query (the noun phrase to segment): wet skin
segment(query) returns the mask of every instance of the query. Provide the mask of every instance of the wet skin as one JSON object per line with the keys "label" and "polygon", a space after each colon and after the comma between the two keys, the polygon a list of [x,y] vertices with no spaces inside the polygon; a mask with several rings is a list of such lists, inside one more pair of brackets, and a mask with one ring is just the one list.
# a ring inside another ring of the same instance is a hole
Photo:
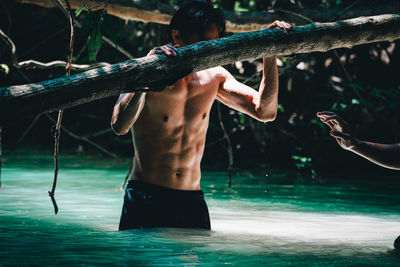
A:
{"label": "wet skin", "polygon": [[[127,134],[131,128],[135,150],[134,169],[130,178],[175,189],[188,190],[199,190],[201,174],[200,163],[203,155],[207,130],[209,123],[209,115],[211,107],[215,99],[237,110],[264,122],[273,120],[276,115],[278,91],[278,77],[276,63],[276,57],[264,58],[263,78],[258,91],[236,81],[228,71],[221,67],[217,67],[197,72],[180,79],[174,85],[166,87],[162,92],[136,93],[122,94],[115,105],[111,124],[116,134]],[[176,55],[178,47],[187,45],[201,41],[219,38],[219,32],[216,25],[212,24],[202,37],[194,33],[184,42],[180,36],[179,31],[173,29],[172,34],[175,45],[166,45],[152,49],[148,55],[163,54],[170,56]],[[269,27],[272,28],[277,27],[289,30],[291,26],[283,22],[276,22]]]}

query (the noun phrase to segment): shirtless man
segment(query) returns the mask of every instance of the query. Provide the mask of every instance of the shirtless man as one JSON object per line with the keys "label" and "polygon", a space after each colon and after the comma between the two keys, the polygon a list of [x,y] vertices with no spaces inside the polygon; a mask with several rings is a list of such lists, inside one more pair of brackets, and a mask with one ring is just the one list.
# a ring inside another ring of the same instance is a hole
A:
{"label": "shirtless man", "polygon": [[[126,190],[119,228],[120,230],[149,227],[177,227],[210,229],[209,213],[200,186],[201,171],[200,164],[203,154],[211,107],[215,99],[260,121],[266,122],[274,120],[277,112],[278,96],[278,72],[275,57],[263,58],[263,77],[258,91],[236,81],[230,73],[221,66],[197,72],[178,80],[173,86],[167,86],[162,92],[134,93],[121,94],[114,108],[111,124],[114,131],[120,135],[127,134],[131,128],[135,150],[134,168]],[[219,10],[202,1],[192,1],[183,5],[172,18],[170,28],[173,45],[166,45],[152,49],[147,55],[162,54],[173,57],[177,52],[177,48],[198,42],[219,38],[225,31],[224,17]],[[268,27],[290,29],[291,25],[277,20]]]}

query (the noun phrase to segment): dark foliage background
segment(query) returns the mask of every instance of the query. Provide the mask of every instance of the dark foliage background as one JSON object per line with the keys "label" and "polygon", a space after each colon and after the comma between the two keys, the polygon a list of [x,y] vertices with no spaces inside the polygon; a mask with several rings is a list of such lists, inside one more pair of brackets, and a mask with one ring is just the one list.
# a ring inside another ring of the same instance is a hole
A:
{"label": "dark foliage background", "polygon": [[[351,49],[339,49],[334,51],[279,58],[280,74],[279,112],[276,121],[266,124],[255,121],[235,111],[222,107],[223,121],[232,141],[236,168],[255,171],[276,170],[296,170],[310,173],[312,177],[323,177],[331,175],[350,175],[380,177],[376,175],[399,175],[395,172],[383,169],[340,148],[329,134],[329,129],[316,119],[316,111],[329,110],[336,111],[351,124],[354,136],[366,140],[384,143],[399,142],[400,86],[400,41],[358,46]],[[60,10],[43,8],[7,0],[0,2],[0,27],[16,43],[18,60],[36,59],[41,61],[68,60],[69,29],[68,22]],[[113,97],[65,110],[63,124],[66,128],[81,137],[87,137],[124,160],[132,156],[131,136],[115,136],[109,126],[112,109],[117,97]],[[105,14],[101,22],[101,32],[136,57],[143,57],[152,47],[168,42],[168,27],[163,25],[122,20]],[[15,147],[50,152],[53,145],[52,131],[53,123],[42,115],[19,144],[16,143],[32,121],[34,117],[4,125],[3,145],[10,154]],[[212,2],[221,9],[241,11],[259,11],[277,7],[292,10],[313,7],[357,7],[354,1],[332,0],[249,1],[217,0]],[[10,50],[4,43],[0,43],[0,64],[6,64],[10,69],[8,73],[0,72],[0,86],[5,86],[46,80],[65,75],[64,68],[44,70],[31,69],[17,70],[11,66]],[[226,144],[219,123],[216,104],[212,111],[203,164],[206,169],[225,169],[228,163]],[[261,60],[253,62],[236,63],[226,67],[237,79],[257,89],[261,77],[260,68]],[[87,153],[107,156],[86,142],[72,137],[63,132],[61,139],[61,153]],[[97,21],[77,31],[74,52],[74,63],[88,63],[90,54],[86,45],[91,26]],[[114,63],[126,60],[126,56],[103,42],[95,60]],[[81,22],[88,23],[88,13],[84,10],[77,19]],[[359,4],[367,5],[377,1],[364,0]],[[161,1],[167,3],[179,4],[183,1]],[[57,114],[51,114],[55,119]]]}

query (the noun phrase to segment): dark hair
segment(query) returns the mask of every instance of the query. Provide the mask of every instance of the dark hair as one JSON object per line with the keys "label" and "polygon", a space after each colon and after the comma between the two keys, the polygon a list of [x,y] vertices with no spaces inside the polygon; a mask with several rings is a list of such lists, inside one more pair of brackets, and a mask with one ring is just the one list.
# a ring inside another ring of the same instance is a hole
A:
{"label": "dark hair", "polygon": [[179,31],[185,41],[193,34],[198,34],[201,38],[207,30],[208,30],[209,26],[215,23],[219,31],[219,35],[223,36],[225,32],[225,19],[223,14],[220,10],[215,8],[210,4],[204,1],[197,0],[193,1],[189,1],[185,3],[178,9],[176,13],[171,20],[169,27],[170,27],[170,33],[174,29]]}

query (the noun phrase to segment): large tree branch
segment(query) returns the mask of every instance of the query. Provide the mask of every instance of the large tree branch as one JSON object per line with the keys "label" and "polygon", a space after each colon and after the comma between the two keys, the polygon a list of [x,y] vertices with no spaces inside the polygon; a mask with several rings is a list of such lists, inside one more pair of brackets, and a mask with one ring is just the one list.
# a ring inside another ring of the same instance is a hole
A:
{"label": "large tree branch", "polygon": [[295,27],[290,31],[278,29],[269,29],[253,32],[237,34],[229,37],[205,42],[200,42],[183,48],[179,48],[177,56],[169,57],[162,55],[157,55],[130,60],[109,66],[88,71],[71,76],[46,81],[39,83],[14,86],[0,88],[0,122],[16,118],[70,107],[107,97],[120,94],[120,92],[162,90],[166,84],[173,84],[176,80],[194,72],[217,66],[245,60],[253,60],[264,56],[297,54],[301,53],[322,52],[341,47],[349,48],[355,45],[383,41],[392,41],[400,38],[400,14],[365,17],[330,23],[314,23],[304,26]]}
{"label": "large tree branch", "polygon": [[[224,11],[226,19],[227,32],[245,32],[259,30],[265,28],[271,23],[276,20],[283,20],[298,25],[303,25],[310,22],[306,18],[320,22],[325,22],[330,21],[334,16],[337,19],[345,19],[363,16],[369,16],[388,13],[396,13],[400,12],[400,1],[383,1],[365,6],[358,6],[354,8],[347,9],[343,12],[342,8],[329,8],[301,9],[288,11],[280,9],[271,10],[268,12],[240,12]],[[153,2],[143,0],[112,0],[107,7],[107,13],[127,20],[136,20],[146,22],[153,22],[163,24],[169,24],[171,18],[179,6],[161,3],[157,1]],[[98,5],[105,2],[102,0],[70,0],[71,6],[73,10],[86,3],[90,5]],[[15,0],[24,3],[33,4],[49,8],[54,6],[53,0]]]}

